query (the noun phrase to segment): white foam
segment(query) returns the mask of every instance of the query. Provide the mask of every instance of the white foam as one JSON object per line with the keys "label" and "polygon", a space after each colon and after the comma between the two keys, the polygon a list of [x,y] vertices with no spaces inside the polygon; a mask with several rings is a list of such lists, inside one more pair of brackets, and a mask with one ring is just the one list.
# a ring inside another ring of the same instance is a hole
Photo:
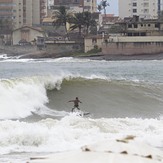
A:
{"label": "white foam", "polygon": [[46,91],[45,89],[41,84],[37,83],[29,82],[29,81],[25,83],[26,82],[20,81],[16,82],[8,81],[7,83],[0,85],[0,91],[2,92],[0,96],[0,97],[2,101],[0,104],[0,119],[11,118],[22,118],[27,116],[31,114],[32,111],[35,111],[35,109],[43,107],[46,102],[47,104],[48,100],[46,95]]}
{"label": "white foam", "polygon": [[111,140],[122,138],[128,135],[132,135],[135,136],[135,141],[145,143],[156,147],[163,148],[163,124],[161,120],[151,119],[145,119],[147,120],[139,119],[132,119],[128,118],[122,119],[98,119],[84,118],[77,116],[71,115],[65,117],[60,120],[56,120],[48,118],[34,123],[30,123],[18,121],[14,121],[10,120],[0,121],[0,154],[15,152],[54,152],[79,149],[82,146],[88,144],[92,144],[100,141]]}
{"label": "white foam", "polygon": [[10,58],[6,55],[8,54],[0,54],[0,59],[7,59]]}
{"label": "white foam", "polygon": [[63,79],[62,76],[58,77],[46,76],[42,77],[29,77],[20,79],[6,80],[5,79],[1,80],[0,85],[0,93],[1,91],[0,97],[2,101],[1,100],[0,107],[0,119],[8,119],[23,118],[28,116],[32,114],[32,112],[37,112],[39,108],[40,110],[42,107],[42,112],[43,114],[43,110],[50,113],[50,110],[47,109],[45,105],[48,101],[48,99],[46,93],[46,89],[55,89],[53,88],[59,89]]}

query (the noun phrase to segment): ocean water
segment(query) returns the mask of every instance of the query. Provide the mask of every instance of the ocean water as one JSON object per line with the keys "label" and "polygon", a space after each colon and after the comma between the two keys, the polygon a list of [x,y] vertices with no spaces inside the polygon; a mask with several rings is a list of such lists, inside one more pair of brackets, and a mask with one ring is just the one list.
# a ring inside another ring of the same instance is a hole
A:
{"label": "ocean water", "polygon": [[[133,61],[111,61],[68,58],[50,59],[25,59],[9,58],[5,55],[0,55],[0,162],[23,163],[29,161],[31,157],[38,155],[44,155],[50,153],[66,151],[79,149],[83,145],[95,143],[99,141],[120,139],[128,135],[136,136],[135,141],[146,143],[157,148],[163,149],[163,60]],[[86,117],[78,116],[70,112],[74,104],[67,102],[70,100],[75,99],[77,96],[82,102],[80,105],[80,110],[92,113]]]}

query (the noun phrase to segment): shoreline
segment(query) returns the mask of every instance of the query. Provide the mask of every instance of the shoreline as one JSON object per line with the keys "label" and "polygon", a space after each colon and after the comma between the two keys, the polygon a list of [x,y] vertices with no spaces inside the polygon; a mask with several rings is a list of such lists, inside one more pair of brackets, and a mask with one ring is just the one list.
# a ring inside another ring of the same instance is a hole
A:
{"label": "shoreline", "polygon": [[137,60],[163,60],[163,54],[150,54],[134,55],[107,55],[99,54],[101,55],[97,54],[98,55],[93,54],[95,55],[83,56],[78,57],[81,58],[86,58],[95,60],[99,60],[114,61],[122,61]]}
{"label": "shoreline", "polygon": [[148,54],[132,55],[106,55],[101,53],[93,54],[76,54],[78,55],[72,54],[65,54],[67,55],[60,54],[56,55],[52,54],[48,54],[45,52],[38,52],[36,53],[26,54],[21,57],[22,58],[26,58],[31,59],[31,58],[35,59],[44,58],[59,58],[68,57],[79,58],[83,59],[82,58],[94,60],[98,60],[115,61],[121,61],[138,60],[163,60],[163,54]]}
{"label": "shoreline", "polygon": [[43,58],[61,58],[65,57],[82,58],[94,60],[98,60],[115,61],[121,61],[138,60],[163,60],[163,53],[157,54],[148,54],[130,55],[112,55],[99,53],[89,54],[85,53],[73,54],[49,54],[45,51],[35,51],[37,52],[23,53],[12,54],[6,53],[0,53],[1,55],[6,54],[8,58],[9,57],[19,57],[19,59],[36,59]]}

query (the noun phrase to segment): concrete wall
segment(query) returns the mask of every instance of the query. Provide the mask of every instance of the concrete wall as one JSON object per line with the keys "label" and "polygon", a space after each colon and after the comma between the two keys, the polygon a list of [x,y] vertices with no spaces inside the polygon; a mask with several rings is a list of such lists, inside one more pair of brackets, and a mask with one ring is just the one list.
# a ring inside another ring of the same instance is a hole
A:
{"label": "concrete wall", "polygon": [[6,46],[0,45],[0,53],[5,54],[11,55],[12,56],[17,55],[21,55],[30,53],[34,53],[38,51],[36,46]]}
{"label": "concrete wall", "polygon": [[102,42],[102,50],[103,54],[114,55],[131,55],[146,54],[150,54],[163,53],[163,36],[148,36],[144,37],[139,36],[137,37],[109,37],[111,38],[107,39],[107,42]]}
{"label": "concrete wall", "polygon": [[163,36],[136,36],[130,37],[132,36],[127,37],[123,36],[117,36],[113,37],[109,37],[108,42],[163,42]]}
{"label": "concrete wall", "polygon": [[98,48],[102,48],[103,46],[103,48],[107,45],[103,42],[107,41],[108,42],[107,46],[110,47],[111,45],[109,44],[114,43],[137,43],[135,42],[140,43],[145,43],[147,42],[152,43],[163,42],[163,36],[140,36],[134,37],[136,36],[131,37],[130,35],[130,37],[122,36],[111,36],[107,39],[103,38],[99,36],[100,37],[95,37],[85,38],[84,42],[85,48],[85,53],[89,51],[94,48],[95,44],[96,46],[97,44]]}
{"label": "concrete wall", "polygon": [[99,49],[100,47],[101,49],[103,40],[102,38],[86,38],[84,41],[84,47],[85,45],[84,49],[85,47],[84,51],[85,53],[95,48],[93,47],[96,45],[97,45]]}
{"label": "concrete wall", "polygon": [[46,45],[46,51],[47,53],[52,55],[53,56],[61,55],[63,56],[67,56],[65,55],[70,54],[74,52],[80,52],[84,50],[83,44],[71,43],[55,43],[51,44],[53,43],[49,43],[47,44]]}
{"label": "concrete wall", "polygon": [[103,44],[102,49],[102,53],[106,55],[132,55],[149,54],[158,54],[163,53],[163,42],[134,42],[136,43],[130,42],[116,42],[118,43],[113,43]]}
{"label": "concrete wall", "polygon": [[6,46],[0,45],[0,53],[5,54],[12,55],[10,56],[20,55],[24,55],[28,56],[30,54],[31,57],[35,57],[38,53],[44,53],[47,55],[44,57],[55,57],[60,56],[58,57],[65,56],[74,52],[83,52],[84,48],[82,43],[50,43],[46,44],[46,47],[41,50],[35,46]]}

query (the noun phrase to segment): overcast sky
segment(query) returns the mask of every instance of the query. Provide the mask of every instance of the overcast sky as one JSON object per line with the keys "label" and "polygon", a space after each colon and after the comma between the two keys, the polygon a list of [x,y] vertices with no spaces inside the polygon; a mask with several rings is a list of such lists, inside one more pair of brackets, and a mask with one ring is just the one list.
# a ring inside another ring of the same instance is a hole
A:
{"label": "overcast sky", "polygon": [[[107,0],[107,2],[111,5],[107,7],[107,13],[109,14],[113,14],[118,15],[118,0]],[[98,4],[101,0],[97,0]]]}

